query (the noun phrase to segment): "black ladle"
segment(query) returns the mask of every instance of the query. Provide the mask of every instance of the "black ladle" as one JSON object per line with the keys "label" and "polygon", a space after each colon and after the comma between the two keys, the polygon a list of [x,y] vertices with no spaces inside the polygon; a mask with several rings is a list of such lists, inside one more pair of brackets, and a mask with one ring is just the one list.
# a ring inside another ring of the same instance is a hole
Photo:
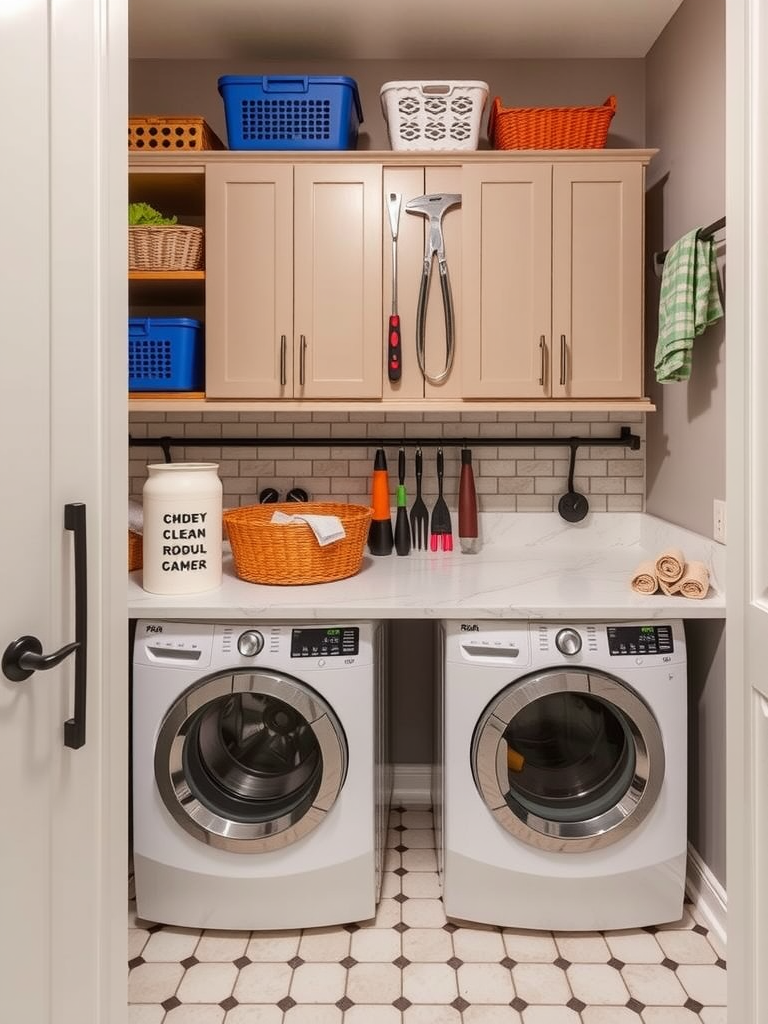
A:
{"label": "black ladle", "polygon": [[574,490],[574,472],[577,444],[572,442],[570,446],[570,460],[568,482],[568,491],[560,499],[558,505],[558,511],[561,517],[568,522],[575,523],[584,519],[590,509],[587,498]]}

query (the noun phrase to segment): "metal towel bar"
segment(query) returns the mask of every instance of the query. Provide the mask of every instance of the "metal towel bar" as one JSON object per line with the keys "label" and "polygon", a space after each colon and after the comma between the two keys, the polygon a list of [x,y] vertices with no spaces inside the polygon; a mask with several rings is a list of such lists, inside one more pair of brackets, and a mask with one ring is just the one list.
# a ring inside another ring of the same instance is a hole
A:
{"label": "metal towel bar", "polygon": [[[724,228],[726,224],[726,217],[721,218],[702,228],[698,232],[699,237],[703,239],[709,239],[716,233]],[[653,253],[653,267],[655,275],[660,278],[662,273],[662,268],[669,250]]]}

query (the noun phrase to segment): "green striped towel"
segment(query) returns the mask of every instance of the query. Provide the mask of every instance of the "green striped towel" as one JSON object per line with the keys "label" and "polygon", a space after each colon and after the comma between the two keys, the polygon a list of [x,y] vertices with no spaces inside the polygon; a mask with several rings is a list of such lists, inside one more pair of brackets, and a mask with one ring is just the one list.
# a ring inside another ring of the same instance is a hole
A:
{"label": "green striped towel", "polygon": [[685,381],[690,378],[693,340],[724,315],[719,293],[716,256],[713,240],[698,238],[698,230],[692,230],[670,247],[663,265],[659,310],[659,328],[654,365],[657,382]]}

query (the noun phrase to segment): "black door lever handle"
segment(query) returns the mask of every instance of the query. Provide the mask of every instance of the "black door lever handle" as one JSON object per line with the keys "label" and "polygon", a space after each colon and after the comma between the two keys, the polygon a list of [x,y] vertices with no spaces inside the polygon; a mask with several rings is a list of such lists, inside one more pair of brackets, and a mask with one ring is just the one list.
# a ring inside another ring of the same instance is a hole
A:
{"label": "black door lever handle", "polygon": [[8,645],[2,657],[2,671],[9,680],[20,683],[38,670],[48,670],[58,665],[75,651],[74,683],[74,715],[64,723],[64,746],[73,749],[79,749],[85,744],[87,639],[87,566],[86,543],[86,505],[78,502],[65,504],[64,509],[64,528],[73,533],[74,540],[75,624],[75,641],[67,644],[49,655],[43,654],[42,644],[37,637],[28,635],[20,637]]}
{"label": "black door lever handle", "polygon": [[22,636],[7,646],[2,658],[2,670],[8,679],[17,682],[25,680],[37,670],[46,670],[56,667],[80,646],[78,641],[73,642],[48,655],[42,654],[43,648],[39,639],[34,636]]}

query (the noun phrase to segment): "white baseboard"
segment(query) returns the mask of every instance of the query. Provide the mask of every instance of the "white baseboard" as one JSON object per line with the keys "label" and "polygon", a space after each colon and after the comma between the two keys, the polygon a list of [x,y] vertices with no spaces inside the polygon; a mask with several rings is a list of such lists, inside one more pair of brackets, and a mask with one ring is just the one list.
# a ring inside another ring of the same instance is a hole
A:
{"label": "white baseboard", "polygon": [[725,890],[694,848],[689,843],[687,861],[686,892],[710,928],[725,946],[727,934],[727,895]]}
{"label": "white baseboard", "polygon": [[421,807],[432,806],[432,766],[428,764],[394,764],[393,769],[393,785],[392,806]]}

